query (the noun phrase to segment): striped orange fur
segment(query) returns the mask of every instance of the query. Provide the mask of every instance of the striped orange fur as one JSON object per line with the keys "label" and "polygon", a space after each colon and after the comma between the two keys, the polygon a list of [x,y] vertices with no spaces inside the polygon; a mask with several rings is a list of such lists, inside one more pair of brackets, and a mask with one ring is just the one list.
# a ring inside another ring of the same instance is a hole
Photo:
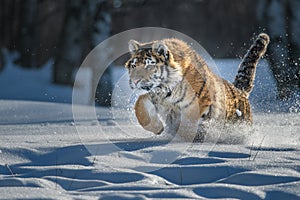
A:
{"label": "striped orange fur", "polygon": [[203,122],[211,120],[214,120],[226,123],[234,123],[241,122],[252,123],[252,114],[248,97],[252,89],[256,66],[259,60],[265,52],[270,38],[265,34],[260,34],[248,51],[240,65],[238,73],[233,84],[221,78],[211,71],[201,56],[192,49],[189,45],[182,41],[174,38],[146,43],[142,43],[132,40],[129,43],[129,49],[131,53],[131,58],[126,62],[125,66],[128,70],[130,79],[130,85],[132,89],[138,89],[147,91],[147,93],[139,97],[135,105],[135,111],[138,121],[145,129],[159,135],[163,131],[170,133],[175,133],[179,132],[183,135],[190,131],[195,132],[195,136],[201,141],[204,137]]}

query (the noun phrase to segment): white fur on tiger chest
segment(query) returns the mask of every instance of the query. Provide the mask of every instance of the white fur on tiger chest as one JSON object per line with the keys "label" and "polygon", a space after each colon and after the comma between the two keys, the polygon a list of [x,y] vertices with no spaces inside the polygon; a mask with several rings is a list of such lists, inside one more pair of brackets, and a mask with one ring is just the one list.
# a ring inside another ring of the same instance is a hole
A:
{"label": "white fur on tiger chest", "polygon": [[[176,105],[173,101],[177,99],[173,95],[177,93],[172,93],[171,97],[164,98],[161,96],[157,96],[153,98],[159,101],[152,100],[146,101],[145,104],[146,108],[151,116],[157,116],[161,122],[164,128],[164,134],[171,135],[174,137],[181,138],[181,140],[188,142],[192,142],[194,139],[199,129],[199,125],[204,121],[199,115],[199,106],[198,101],[194,99],[193,95],[186,95],[181,103]],[[190,106],[184,107],[179,107],[179,104]],[[205,110],[205,114],[209,113],[209,109]]]}

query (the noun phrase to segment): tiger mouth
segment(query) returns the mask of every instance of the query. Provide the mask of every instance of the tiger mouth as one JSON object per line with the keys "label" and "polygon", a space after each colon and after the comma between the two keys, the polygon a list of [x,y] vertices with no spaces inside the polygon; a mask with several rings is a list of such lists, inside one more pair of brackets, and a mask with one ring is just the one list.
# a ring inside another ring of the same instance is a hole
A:
{"label": "tiger mouth", "polygon": [[144,90],[149,91],[153,88],[153,84],[149,85],[146,85],[139,87]]}

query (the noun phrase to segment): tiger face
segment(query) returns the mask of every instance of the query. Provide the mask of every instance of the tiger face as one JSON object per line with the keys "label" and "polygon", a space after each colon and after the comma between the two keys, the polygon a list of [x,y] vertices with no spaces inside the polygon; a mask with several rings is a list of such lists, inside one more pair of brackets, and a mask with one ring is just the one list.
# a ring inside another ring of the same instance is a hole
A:
{"label": "tiger face", "polygon": [[143,90],[150,91],[154,90],[158,88],[168,88],[168,84],[171,84],[170,77],[171,73],[176,70],[169,66],[171,56],[169,51],[167,47],[164,43],[160,41],[156,41],[149,43],[141,44],[133,40],[129,40],[129,49],[131,54],[131,58],[126,62],[125,66],[128,70],[129,74],[129,84],[132,89],[139,89]]}

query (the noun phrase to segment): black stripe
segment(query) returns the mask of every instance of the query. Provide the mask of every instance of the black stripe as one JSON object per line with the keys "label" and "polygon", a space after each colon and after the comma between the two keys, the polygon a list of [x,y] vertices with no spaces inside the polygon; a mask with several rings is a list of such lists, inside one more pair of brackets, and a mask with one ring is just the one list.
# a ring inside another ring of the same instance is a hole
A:
{"label": "black stripe", "polygon": [[163,76],[163,66],[160,66],[160,71],[161,69],[160,76],[158,77],[162,78]]}
{"label": "black stripe", "polygon": [[252,59],[254,60],[244,60],[242,63],[243,66],[247,66],[247,67],[251,66],[257,62],[257,59]]}
{"label": "black stripe", "polygon": [[250,117],[251,115],[251,108],[249,104],[247,104],[246,107],[246,112]]}
{"label": "black stripe", "polygon": [[200,117],[204,119],[205,120],[212,118],[211,117],[212,107],[210,104],[208,113],[205,114],[205,113]]}
{"label": "black stripe", "polygon": [[185,108],[186,108],[190,106],[195,100],[197,98],[195,94],[193,98],[188,104],[187,104],[182,107]]}
{"label": "black stripe", "polygon": [[169,77],[170,73],[169,68],[166,66],[164,66],[164,70],[165,69],[167,73],[167,77]]}
{"label": "black stripe", "polygon": [[[181,90],[181,97],[173,104],[178,104],[178,103],[183,101],[183,100],[186,95],[186,93],[187,89],[186,84],[184,88],[181,88],[180,92]],[[180,86],[182,87],[182,83]],[[185,91],[182,91],[183,90]]]}
{"label": "black stripe", "polygon": [[203,83],[200,89],[196,94],[196,96],[200,97],[202,92],[203,92],[204,89],[206,84],[206,79],[204,79]]}
{"label": "black stripe", "polygon": [[149,79],[150,84],[151,83],[155,83],[157,81],[154,77],[150,76]]}
{"label": "black stripe", "polygon": [[227,86],[229,89],[231,93],[233,99],[234,98],[235,100],[236,97],[233,87],[230,87],[230,85],[227,85]]}
{"label": "black stripe", "polygon": [[206,75],[204,73],[203,75],[203,83],[199,91],[197,91],[199,92],[195,94],[199,97],[200,97],[206,85],[207,81]]}
{"label": "black stripe", "polygon": [[239,108],[238,107],[236,99],[234,99],[234,105],[233,106],[235,110]]}
{"label": "black stripe", "polygon": [[207,117],[210,119],[212,115],[212,104],[209,108],[209,112],[207,113]]}
{"label": "black stripe", "polygon": [[244,108],[245,104],[245,101],[241,102],[240,103],[239,110],[241,111],[242,115],[242,116],[240,117],[245,118],[244,113],[245,106]]}

